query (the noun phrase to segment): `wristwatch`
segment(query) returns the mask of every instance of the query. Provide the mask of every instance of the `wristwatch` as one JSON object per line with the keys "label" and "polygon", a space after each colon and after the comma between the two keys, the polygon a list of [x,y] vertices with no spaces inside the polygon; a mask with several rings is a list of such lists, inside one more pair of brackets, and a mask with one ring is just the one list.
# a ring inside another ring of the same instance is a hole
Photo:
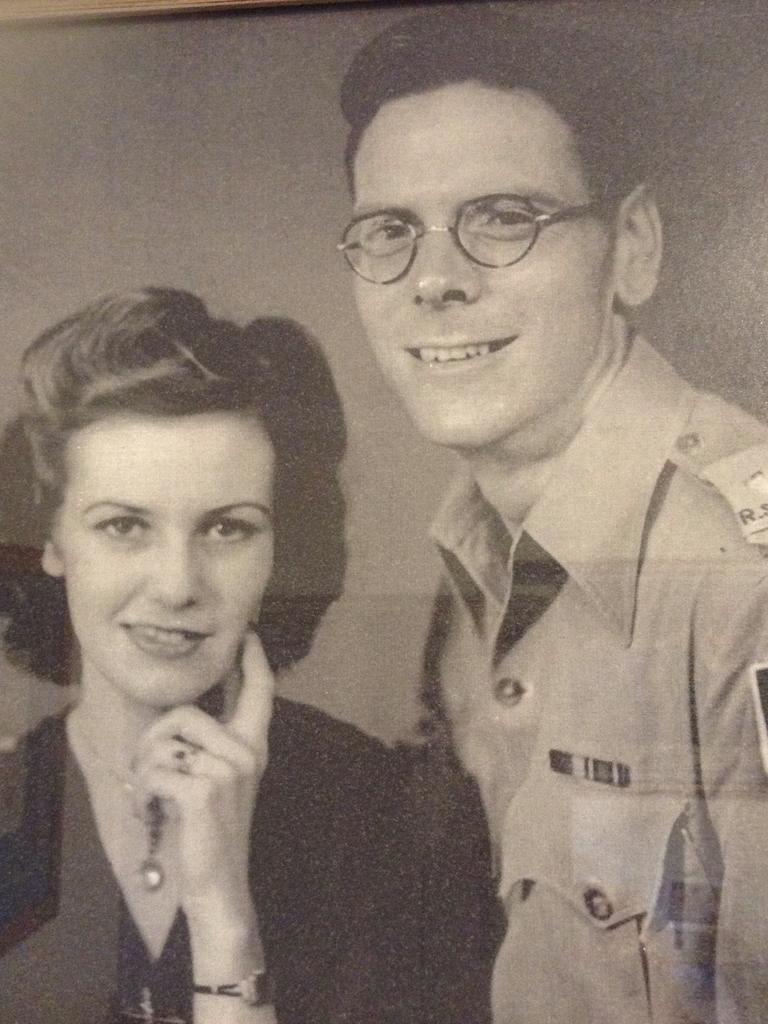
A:
{"label": "wristwatch", "polygon": [[193,985],[193,992],[197,994],[205,994],[236,997],[241,998],[246,1005],[257,1007],[273,1004],[274,998],[274,986],[270,976],[266,971],[254,970],[238,983],[231,983],[217,986]]}

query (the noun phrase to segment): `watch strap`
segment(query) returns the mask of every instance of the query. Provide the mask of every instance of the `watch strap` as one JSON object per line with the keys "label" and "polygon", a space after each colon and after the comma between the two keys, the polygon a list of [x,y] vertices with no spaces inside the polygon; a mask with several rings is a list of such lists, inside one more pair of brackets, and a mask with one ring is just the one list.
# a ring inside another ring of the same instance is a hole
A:
{"label": "watch strap", "polygon": [[205,994],[240,998],[247,1005],[257,1007],[273,1004],[274,998],[274,986],[268,972],[254,970],[239,982],[225,984],[217,986],[193,985],[193,992],[197,994]]}

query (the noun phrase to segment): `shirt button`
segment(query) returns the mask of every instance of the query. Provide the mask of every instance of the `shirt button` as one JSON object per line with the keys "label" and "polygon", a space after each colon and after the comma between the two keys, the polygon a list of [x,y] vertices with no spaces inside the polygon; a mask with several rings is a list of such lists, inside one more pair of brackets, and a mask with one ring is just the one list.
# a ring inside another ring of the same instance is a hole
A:
{"label": "shirt button", "polygon": [[613,915],[614,909],[612,902],[603,888],[598,885],[591,885],[584,889],[583,896],[585,906],[592,917],[600,921],[606,921]]}
{"label": "shirt button", "polygon": [[699,433],[691,432],[681,435],[676,442],[676,446],[681,453],[688,453],[700,447],[701,443],[701,439]]}
{"label": "shirt button", "polygon": [[518,678],[510,677],[503,677],[495,681],[493,690],[495,699],[500,703],[506,706],[514,706],[518,704],[526,693],[526,689]]}

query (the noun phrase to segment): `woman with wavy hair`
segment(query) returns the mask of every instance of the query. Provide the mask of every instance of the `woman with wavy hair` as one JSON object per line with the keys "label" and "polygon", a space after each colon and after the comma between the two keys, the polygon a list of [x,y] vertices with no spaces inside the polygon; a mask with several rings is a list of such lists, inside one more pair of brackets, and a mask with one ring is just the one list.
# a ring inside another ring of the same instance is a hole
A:
{"label": "woman with wavy hair", "polygon": [[408,986],[394,950],[404,937],[390,806],[396,771],[388,750],[316,710],[273,697],[273,675],[305,656],[323,612],[340,593],[345,563],[344,504],[337,476],[346,441],[341,406],[322,351],[296,323],[269,317],[242,327],[211,317],[201,301],[184,291],[148,288],[105,297],[43,332],[22,359],[26,408],[5,434],[2,510],[5,538],[41,551],[43,573],[9,575],[2,584],[6,652],[39,676],[79,682],[78,698],[67,713],[42,720],[13,755],[25,799],[17,826],[0,837],[0,1018],[13,1022],[193,1021],[197,1024],[246,1024],[401,1021]]}

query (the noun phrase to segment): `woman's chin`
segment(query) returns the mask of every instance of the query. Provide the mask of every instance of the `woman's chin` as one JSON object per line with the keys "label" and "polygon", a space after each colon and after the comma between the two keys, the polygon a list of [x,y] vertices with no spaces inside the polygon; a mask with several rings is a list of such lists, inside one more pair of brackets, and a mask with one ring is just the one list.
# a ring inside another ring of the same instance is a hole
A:
{"label": "woman's chin", "polygon": [[82,680],[85,692],[90,691],[94,697],[100,690],[106,700],[125,704],[155,715],[182,705],[199,704],[206,709],[216,707],[219,713],[224,712],[239,689],[240,674],[236,649],[216,652],[220,656],[206,658],[196,657],[171,661],[152,658],[141,652],[129,649],[121,651],[121,657],[89,657],[87,649],[82,660]]}

